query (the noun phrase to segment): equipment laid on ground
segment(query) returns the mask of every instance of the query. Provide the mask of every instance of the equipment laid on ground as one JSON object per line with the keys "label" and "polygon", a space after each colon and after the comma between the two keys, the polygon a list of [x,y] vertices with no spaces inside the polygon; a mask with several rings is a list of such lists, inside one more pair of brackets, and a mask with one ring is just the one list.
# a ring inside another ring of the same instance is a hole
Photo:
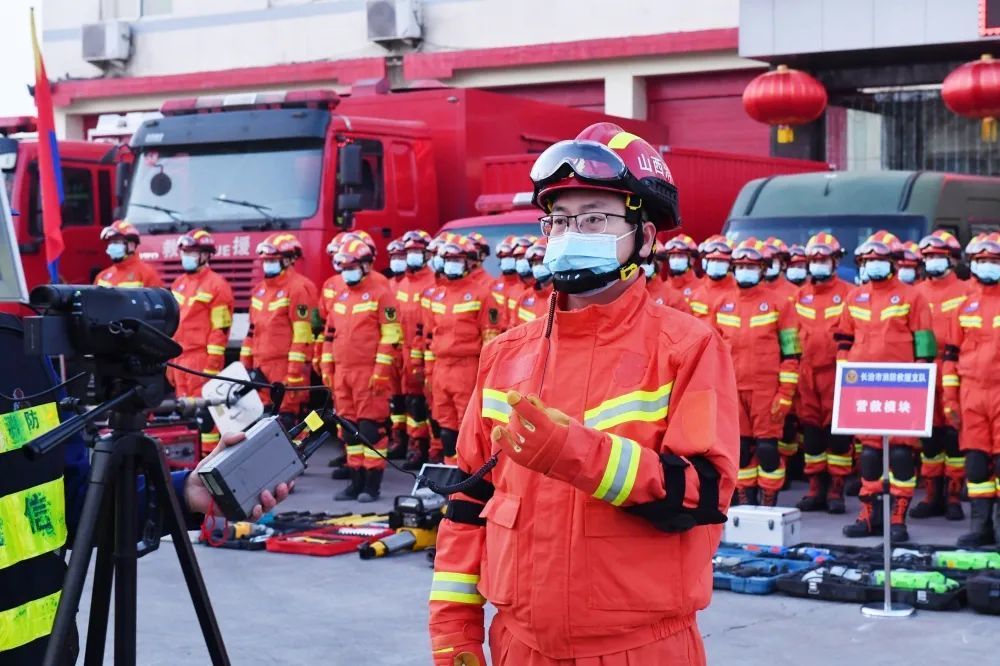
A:
{"label": "equipment laid on ground", "polygon": [[222,527],[215,527],[208,518],[202,526],[200,541],[212,547],[239,550],[264,550],[269,539],[276,534],[275,530],[259,523],[240,521],[233,523],[223,523]]}
{"label": "equipment laid on ground", "polygon": [[1000,614],[1000,575],[990,572],[977,574],[969,578],[967,582],[967,595],[969,606],[977,612],[991,614]]}
{"label": "equipment laid on ground", "polygon": [[730,507],[723,537],[724,542],[740,544],[755,544],[769,546],[788,546],[796,543],[800,536],[801,524],[801,513],[798,509],[785,507],[741,506]]}
{"label": "equipment laid on ground", "polygon": [[355,552],[380,539],[391,537],[395,532],[385,524],[372,524],[367,526],[331,526],[315,530],[284,535],[272,538],[267,541],[266,548],[269,552],[275,552],[328,557]]}

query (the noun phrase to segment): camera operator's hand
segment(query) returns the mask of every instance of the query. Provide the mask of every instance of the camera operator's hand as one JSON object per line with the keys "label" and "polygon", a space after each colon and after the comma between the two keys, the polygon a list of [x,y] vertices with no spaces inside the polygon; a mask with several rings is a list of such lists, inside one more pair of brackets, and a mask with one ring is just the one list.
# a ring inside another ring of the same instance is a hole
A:
{"label": "camera operator's hand", "polygon": [[[241,432],[223,435],[221,441],[214,451],[205,458],[187,478],[184,489],[184,500],[190,512],[203,514],[208,513],[212,502],[212,497],[205,487],[197,470],[209,460],[227,447],[237,445],[245,439],[245,434]],[[294,486],[294,482],[288,484],[283,483],[278,485],[274,495],[266,490],[260,494],[260,503],[254,507],[251,516],[251,520],[256,520],[280,502],[284,500]],[[216,510],[216,514],[222,514]]]}

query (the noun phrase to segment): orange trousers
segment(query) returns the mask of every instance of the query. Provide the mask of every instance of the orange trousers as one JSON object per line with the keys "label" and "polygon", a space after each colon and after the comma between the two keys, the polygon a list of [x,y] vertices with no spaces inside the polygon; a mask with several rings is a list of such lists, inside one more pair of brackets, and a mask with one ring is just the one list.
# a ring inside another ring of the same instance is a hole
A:
{"label": "orange trousers", "polygon": [[[288,359],[279,358],[260,362],[254,361],[254,365],[262,371],[269,382],[284,382],[288,369]],[[309,391],[286,391],[282,401],[281,409],[282,413],[298,414],[304,404],[308,403]],[[266,407],[271,404],[269,390],[261,389],[259,393]]]}
{"label": "orange trousers", "polygon": [[777,390],[773,389],[757,389],[748,390],[740,389],[738,395],[740,437],[769,438],[779,438],[784,428],[784,420],[776,422],[771,417],[771,409]]}
{"label": "orange trousers", "polygon": [[[347,368],[336,366],[333,380],[334,403],[339,414],[352,422],[375,444],[375,448],[384,456],[388,451],[388,440],[381,426],[389,416],[389,402],[390,394],[388,390],[376,391],[368,386],[373,373],[373,367]],[[384,469],[386,465],[385,459],[366,446],[356,443],[350,442],[346,445],[348,467],[372,469]],[[378,429],[377,434],[370,429],[366,433],[360,423],[361,420],[371,421]]]}
{"label": "orange trousers", "polygon": [[[209,379],[169,368],[167,372],[168,379],[174,386],[177,398],[202,398],[201,389]],[[183,354],[175,360],[178,365],[195,370],[204,371],[208,358],[208,354],[200,351]],[[221,436],[214,424],[210,432],[201,432],[201,456],[205,457],[218,446]]]}
{"label": "orange trousers", "polygon": [[704,666],[707,662],[703,643],[696,623],[661,640],[618,653],[596,657],[557,659],[546,657],[515,638],[506,627],[502,615],[498,613],[490,627],[489,640],[493,666]]}
{"label": "orange trousers", "polygon": [[446,358],[438,358],[435,362],[432,383],[432,415],[441,427],[453,430],[458,430],[475,388],[479,359],[478,357]]}

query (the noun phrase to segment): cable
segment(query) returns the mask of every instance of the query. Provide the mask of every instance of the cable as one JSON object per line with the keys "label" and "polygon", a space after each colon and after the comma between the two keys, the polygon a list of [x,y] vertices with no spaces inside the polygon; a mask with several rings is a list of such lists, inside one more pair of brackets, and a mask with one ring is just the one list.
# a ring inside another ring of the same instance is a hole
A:
{"label": "cable", "polygon": [[30,401],[40,397],[59,390],[67,386],[71,383],[83,377],[89,375],[85,371],[79,373],[63,382],[50,388],[44,390],[30,395],[19,397],[10,397],[0,392],[0,398],[12,402],[19,402]]}
{"label": "cable", "polygon": [[[274,391],[278,386],[277,384],[245,380],[221,376],[194,370],[172,362],[167,362],[166,366],[185,373],[209,379],[220,380],[250,388],[263,389],[270,391]],[[332,391],[327,387],[323,385],[313,385],[302,387],[283,387],[285,392],[294,391],[304,391],[321,390],[325,392],[327,397],[325,404],[329,404],[332,397]],[[227,396],[227,404],[231,395],[231,391]]]}

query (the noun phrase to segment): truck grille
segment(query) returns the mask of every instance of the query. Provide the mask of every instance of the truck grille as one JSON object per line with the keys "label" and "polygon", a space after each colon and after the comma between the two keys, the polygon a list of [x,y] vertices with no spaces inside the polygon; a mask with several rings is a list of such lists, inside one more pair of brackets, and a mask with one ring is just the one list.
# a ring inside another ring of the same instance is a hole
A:
{"label": "truck grille", "polygon": [[[211,268],[228,281],[233,291],[236,310],[245,312],[248,308],[251,292],[256,280],[262,279],[262,275],[254,275],[256,263],[253,257],[217,257],[212,259]],[[179,260],[170,259],[160,262],[160,269],[161,275],[167,285],[171,285],[176,278],[184,273]]]}

